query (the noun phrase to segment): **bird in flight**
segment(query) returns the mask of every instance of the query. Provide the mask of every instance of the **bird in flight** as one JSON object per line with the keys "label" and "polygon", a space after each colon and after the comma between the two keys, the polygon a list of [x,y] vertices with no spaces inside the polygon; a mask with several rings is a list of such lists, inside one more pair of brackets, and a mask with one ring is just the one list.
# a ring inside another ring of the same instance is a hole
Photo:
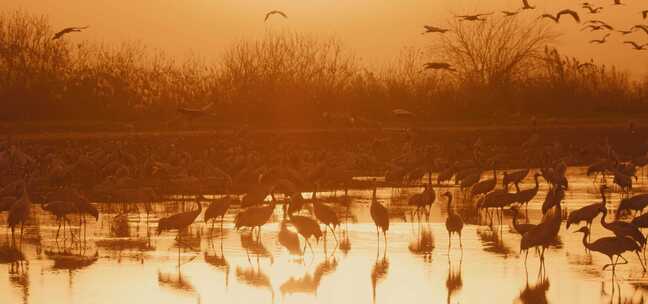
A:
{"label": "bird in flight", "polygon": [[445,70],[453,72],[457,71],[450,65],[451,64],[441,62],[430,62],[424,64],[424,70]]}
{"label": "bird in flight", "polygon": [[646,48],[648,45],[648,43],[641,45],[640,45],[633,41],[625,41],[622,43],[632,45],[632,47],[636,50],[647,50]]}
{"label": "bird in flight", "polygon": [[617,5],[626,5],[620,1],[622,0],[614,0],[614,3],[612,4]]}
{"label": "bird in flight", "polygon": [[603,7],[595,7],[595,8],[591,6],[584,6],[584,8],[588,9],[590,14],[596,14],[600,12],[602,9],[603,11]]}
{"label": "bird in flight", "polygon": [[632,32],[633,31],[636,29],[643,30],[647,35],[648,33],[648,26],[644,25],[636,25],[631,28]]}
{"label": "bird in flight", "polygon": [[586,29],[590,29],[590,31],[595,31],[607,29],[610,30],[614,30],[614,28],[609,25],[605,24],[601,24],[597,25],[593,24],[589,24],[582,28],[581,31],[585,30]]}
{"label": "bird in flight", "polygon": [[84,26],[86,27],[71,27],[65,28],[58,32],[53,35],[52,40],[56,40],[67,34],[74,32],[80,32],[85,29],[89,28],[89,26]]}
{"label": "bird in flight", "polygon": [[616,30],[616,32],[621,33],[623,35],[627,35],[632,33],[634,31],[630,30]]}
{"label": "bird in flight", "polygon": [[509,11],[504,11],[506,10],[502,11],[501,11],[504,15],[506,17],[514,16],[518,14],[519,14],[520,11],[518,10],[513,12]]}
{"label": "bird in flight", "polygon": [[610,33],[608,33],[601,39],[596,39],[590,40],[590,43],[595,44],[602,44],[606,42],[606,40],[610,35]]}
{"label": "bird in flight", "polygon": [[522,10],[523,9],[535,9],[535,6],[533,6],[529,5],[528,0],[522,0],[523,4]]}
{"label": "bird in flight", "polygon": [[579,15],[574,11],[569,9],[566,9],[559,11],[556,16],[554,16],[550,14],[544,14],[539,18],[548,18],[552,20],[557,23],[558,23],[562,15],[569,15],[573,17],[576,22],[580,23],[580,19]]}
{"label": "bird in flight", "polygon": [[486,19],[480,17],[486,16],[494,14],[492,12],[490,13],[486,13],[470,15],[457,15],[456,18],[461,18],[461,20],[470,21],[485,21]]}
{"label": "bird in flight", "polygon": [[648,10],[643,10],[642,12],[641,10],[642,18],[645,19],[648,17]]}
{"label": "bird in flight", "polygon": [[421,33],[423,34],[430,33],[444,33],[450,30],[438,27],[428,25],[424,25],[425,32]]}
{"label": "bird in flight", "polygon": [[267,13],[266,13],[264,21],[267,21],[270,17],[271,16],[276,14],[281,16],[287,19],[288,18],[286,14],[284,12],[277,10],[273,10]]}

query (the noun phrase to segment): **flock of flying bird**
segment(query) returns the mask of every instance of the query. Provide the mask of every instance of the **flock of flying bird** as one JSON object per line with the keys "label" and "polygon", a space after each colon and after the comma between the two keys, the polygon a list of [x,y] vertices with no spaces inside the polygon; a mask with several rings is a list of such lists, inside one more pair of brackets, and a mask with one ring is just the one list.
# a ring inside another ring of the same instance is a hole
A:
{"label": "flock of flying bird", "polygon": [[[580,31],[589,30],[590,32],[601,31],[609,31],[602,38],[589,40],[590,44],[602,44],[606,43],[613,30],[625,36],[634,32],[644,31],[648,36],[648,25],[640,24],[635,25],[626,30],[620,30],[601,20],[593,19],[585,21],[585,25]],[[563,16],[570,16],[576,23],[581,23],[581,17],[577,11],[570,9],[564,9],[557,12],[555,15],[547,13],[540,15],[539,19],[548,19],[553,21],[558,24]],[[445,70],[455,72],[456,70],[449,63],[439,62],[430,62],[424,64],[424,70]],[[495,13],[493,12],[468,15],[455,15],[462,21],[472,21],[481,22],[486,21],[486,17]],[[522,0],[523,6],[519,9],[515,11],[502,10],[502,14],[506,17],[516,16],[524,10],[534,10],[537,6],[530,5],[528,0]],[[591,15],[598,14],[605,8],[602,6],[596,6],[588,2],[583,2],[580,7],[585,10]],[[449,31],[449,29],[428,25],[424,25],[425,30],[422,34],[433,33],[438,33],[443,34]],[[648,50],[648,43],[639,43],[634,41],[626,40],[622,44],[628,44],[635,50]],[[643,19],[648,18],[648,9],[640,12]],[[614,0],[613,6],[620,6],[625,5],[619,0]]]}

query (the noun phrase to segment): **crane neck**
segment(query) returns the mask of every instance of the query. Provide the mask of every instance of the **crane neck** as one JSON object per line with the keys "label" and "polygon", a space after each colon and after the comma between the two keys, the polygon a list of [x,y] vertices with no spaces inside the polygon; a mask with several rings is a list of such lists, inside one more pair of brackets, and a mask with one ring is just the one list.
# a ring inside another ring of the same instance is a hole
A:
{"label": "crane neck", "polygon": [[605,197],[604,189],[601,188],[600,191],[601,196],[602,200],[602,205],[605,206],[606,206],[607,200],[606,195]]}
{"label": "crane neck", "polygon": [[539,187],[539,178],[538,180],[539,175],[535,174],[537,175],[534,175],[535,184],[535,188],[538,189]]}
{"label": "crane neck", "polygon": [[449,213],[454,213],[453,209],[451,208],[452,202],[453,197],[450,194],[448,197],[447,208]]}
{"label": "crane neck", "polygon": [[601,219],[600,221],[602,226],[607,228],[609,224],[606,221],[606,217],[608,213],[608,211],[606,207],[603,207]]}
{"label": "crane neck", "polygon": [[496,170],[497,169],[493,168],[493,176],[496,183],[497,181],[497,175]]}
{"label": "crane neck", "polygon": [[588,242],[588,237],[590,233],[589,231],[585,231],[587,232],[583,232],[583,235],[582,242],[585,248],[592,250],[589,248],[591,247],[589,243]]}

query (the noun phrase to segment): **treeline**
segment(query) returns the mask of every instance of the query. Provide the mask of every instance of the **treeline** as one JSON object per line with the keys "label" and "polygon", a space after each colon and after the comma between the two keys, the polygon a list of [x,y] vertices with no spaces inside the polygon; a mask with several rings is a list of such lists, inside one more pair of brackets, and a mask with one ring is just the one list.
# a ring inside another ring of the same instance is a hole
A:
{"label": "treeline", "polygon": [[321,39],[300,33],[270,32],[261,40],[235,42],[215,64],[195,58],[180,62],[171,57],[138,44],[130,43],[114,46],[87,42],[75,43],[70,37],[52,41],[53,30],[46,18],[19,11],[0,14],[0,121],[165,121],[173,118],[178,106],[201,106],[212,102],[219,122],[230,124],[245,123],[250,125],[319,126],[334,117],[354,117],[357,123],[395,119],[391,110],[401,108],[415,113],[419,122],[472,119],[506,120],[512,117],[545,116],[594,116],[611,111],[636,114],[648,111],[648,80],[633,81],[623,72],[596,64],[586,64],[560,55],[556,50],[544,46],[544,51],[531,54],[524,71],[504,82],[475,81],[465,68],[454,73],[445,71],[422,71],[423,63],[429,61],[434,51],[404,50],[397,59],[378,68],[365,66],[335,39]]}

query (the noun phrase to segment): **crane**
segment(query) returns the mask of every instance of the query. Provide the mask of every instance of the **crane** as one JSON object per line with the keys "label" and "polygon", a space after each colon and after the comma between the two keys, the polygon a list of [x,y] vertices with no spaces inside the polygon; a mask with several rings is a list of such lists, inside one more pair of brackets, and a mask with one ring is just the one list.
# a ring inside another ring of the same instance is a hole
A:
{"label": "crane", "polygon": [[462,231],[464,224],[462,219],[452,208],[452,200],[453,198],[451,192],[445,192],[443,195],[447,197],[447,203],[448,215],[445,224],[446,228],[448,232],[448,249],[452,248],[451,247],[451,237],[453,233],[458,234],[460,242],[460,247],[463,248],[462,239],[461,234],[462,236]]}
{"label": "crane", "polygon": [[604,192],[608,187],[605,185],[601,185],[599,189],[601,197],[601,202],[593,203],[580,208],[569,213],[566,223],[567,230],[572,224],[578,224],[582,221],[586,222],[586,226],[591,229],[591,225],[594,218],[602,211],[600,206],[605,206],[606,202],[606,197]]}
{"label": "crane", "polygon": [[[622,255],[625,251],[634,251],[638,257],[645,272],[646,269],[639,254],[640,248],[638,244],[630,238],[624,237],[604,237],[597,240],[592,243],[588,242],[590,231],[589,227],[582,227],[574,233],[580,232],[583,233],[582,244],[589,250],[598,252],[608,256],[610,260],[609,264],[604,265],[603,270],[612,265],[613,272],[618,264],[618,259],[620,258],[624,261],[623,265],[629,263]],[[616,255],[616,261],[614,258]]]}
{"label": "crane", "polygon": [[377,199],[376,195],[377,189],[376,185],[374,185],[372,196],[372,200],[370,206],[370,214],[373,221],[376,227],[378,245],[379,247],[379,230],[382,230],[384,237],[385,247],[385,251],[386,249],[387,239],[386,234],[389,228],[389,219],[388,212],[387,208],[382,205]]}
{"label": "crane", "polygon": [[322,202],[317,199],[316,195],[318,188],[318,183],[316,183],[315,189],[312,197],[313,211],[315,218],[325,225],[333,234],[334,238],[338,243],[338,240],[335,233],[335,229],[340,223],[335,210],[331,207],[322,203]]}

